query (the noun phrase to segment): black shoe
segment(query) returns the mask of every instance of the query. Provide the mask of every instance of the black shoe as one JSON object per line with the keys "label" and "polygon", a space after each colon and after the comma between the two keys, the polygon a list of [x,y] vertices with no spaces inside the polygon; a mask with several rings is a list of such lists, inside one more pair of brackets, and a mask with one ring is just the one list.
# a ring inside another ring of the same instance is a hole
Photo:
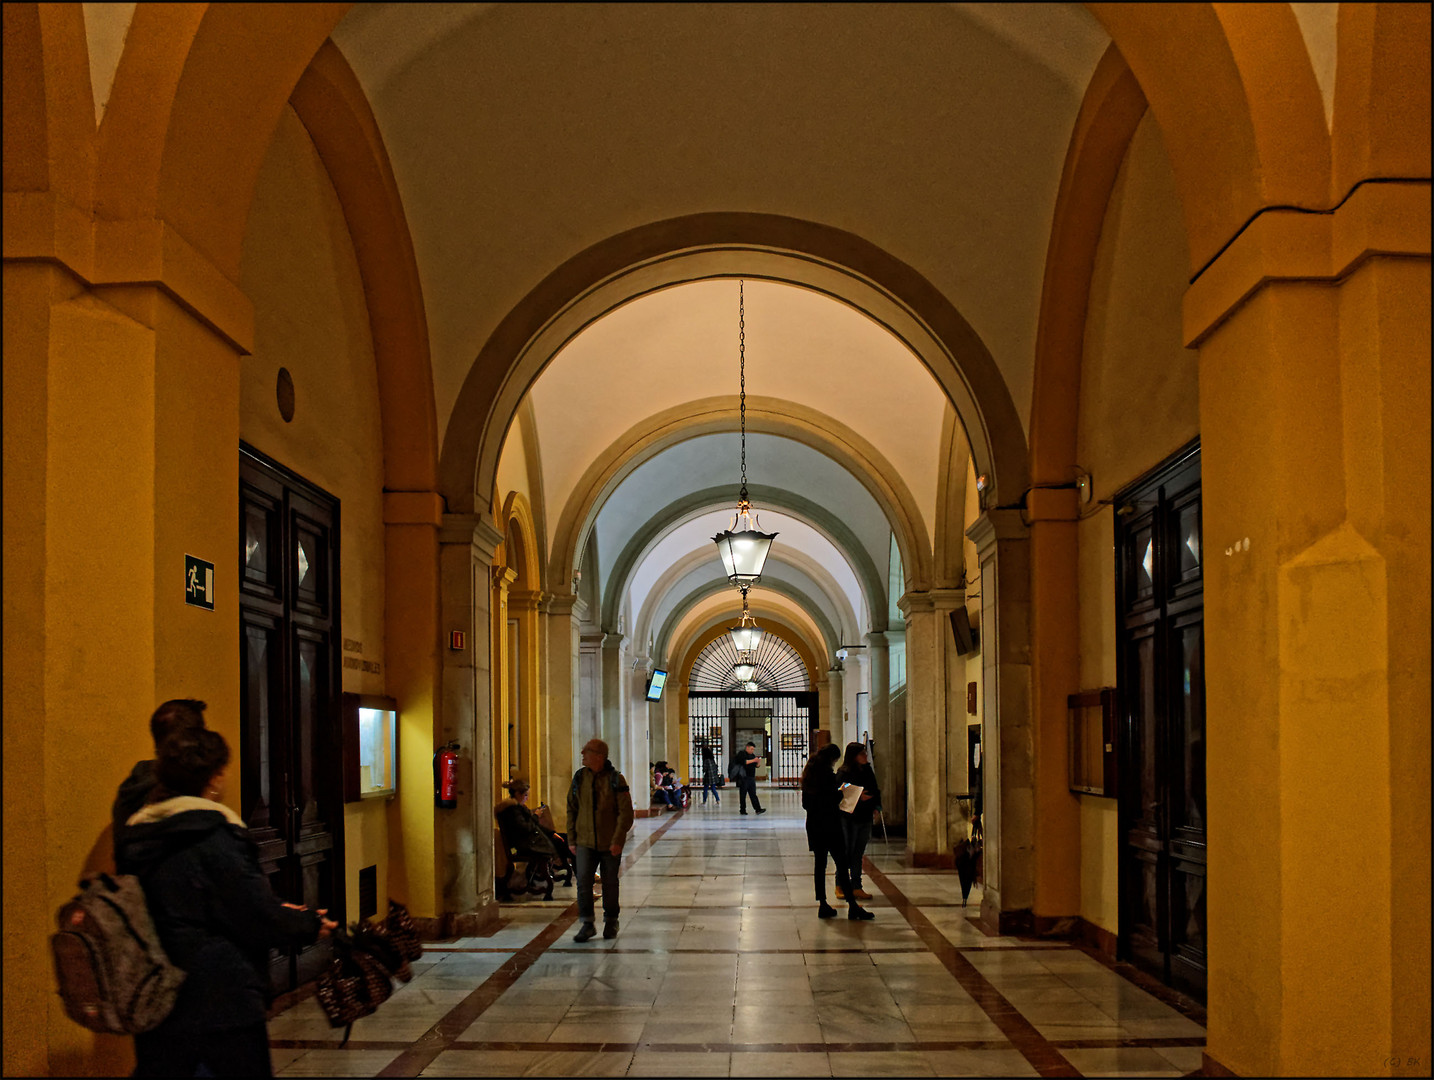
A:
{"label": "black shoe", "polygon": [[852,904],[848,911],[848,919],[854,921],[859,921],[872,920],[876,917],[875,913]]}
{"label": "black shoe", "polygon": [[616,919],[611,921],[606,921],[604,926],[603,935],[603,939],[613,939],[618,935],[619,924]]}
{"label": "black shoe", "polygon": [[757,808],[755,812],[759,815],[766,812],[766,808]]}
{"label": "black shoe", "polygon": [[818,916],[823,919],[833,918],[837,916],[839,911],[824,901],[820,901]]}
{"label": "black shoe", "polygon": [[744,809],[739,811],[741,815],[746,816],[748,813],[748,811]]}
{"label": "black shoe", "polygon": [[591,940],[596,934],[596,929],[594,923],[584,923],[572,940],[576,942],[581,943]]}

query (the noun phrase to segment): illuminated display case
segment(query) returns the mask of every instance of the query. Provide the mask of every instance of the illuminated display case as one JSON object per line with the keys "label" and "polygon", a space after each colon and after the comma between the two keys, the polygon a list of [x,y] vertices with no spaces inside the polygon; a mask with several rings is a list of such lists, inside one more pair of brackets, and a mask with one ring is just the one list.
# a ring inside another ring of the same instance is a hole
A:
{"label": "illuminated display case", "polygon": [[344,748],[344,798],[347,803],[369,798],[387,797],[396,795],[398,743],[397,726],[398,714],[396,700],[385,696],[344,693],[342,697]]}

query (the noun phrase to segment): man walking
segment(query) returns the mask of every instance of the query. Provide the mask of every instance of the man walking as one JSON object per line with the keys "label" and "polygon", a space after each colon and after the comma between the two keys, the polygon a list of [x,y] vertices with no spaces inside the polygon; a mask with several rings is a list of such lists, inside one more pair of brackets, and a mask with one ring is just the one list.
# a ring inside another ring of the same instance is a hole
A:
{"label": "man walking", "polygon": [[604,939],[616,938],[619,924],[619,863],[623,847],[635,818],[629,785],[608,759],[608,745],[600,739],[590,739],[581,751],[582,767],[575,773],[568,792],[567,815],[570,842],[575,854],[580,927],[573,941],[586,942],[595,936],[594,876],[600,865],[603,884]]}
{"label": "man walking", "polygon": [[734,759],[734,777],[739,793],[739,810],[742,815],[747,815],[746,805],[749,798],[757,814],[765,813],[765,809],[761,806],[756,793],[756,770],[762,759],[757,755],[754,742],[747,742],[743,751],[738,752]]}

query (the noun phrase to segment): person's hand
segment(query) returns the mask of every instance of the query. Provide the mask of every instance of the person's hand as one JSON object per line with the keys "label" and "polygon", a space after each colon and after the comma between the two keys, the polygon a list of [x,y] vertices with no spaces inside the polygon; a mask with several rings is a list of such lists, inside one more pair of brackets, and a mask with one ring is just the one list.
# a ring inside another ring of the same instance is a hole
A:
{"label": "person's hand", "polygon": [[303,911],[307,910],[305,905],[286,902],[281,902],[281,906],[294,910]]}
{"label": "person's hand", "polygon": [[869,800],[874,797],[869,793],[863,791],[859,797],[859,801],[865,801]]}
{"label": "person's hand", "polygon": [[609,849],[611,854],[615,856],[620,856],[623,850],[622,845],[614,843]]}
{"label": "person's hand", "polygon": [[338,922],[326,918],[327,909],[317,909],[316,913],[319,917],[320,921],[320,927],[318,937],[321,939],[329,936],[333,930],[337,928]]}

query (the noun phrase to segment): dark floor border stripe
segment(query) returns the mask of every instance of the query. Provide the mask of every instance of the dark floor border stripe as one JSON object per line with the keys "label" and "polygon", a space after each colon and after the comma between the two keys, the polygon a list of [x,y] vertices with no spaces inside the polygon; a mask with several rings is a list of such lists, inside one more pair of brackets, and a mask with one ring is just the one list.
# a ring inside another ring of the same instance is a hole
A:
{"label": "dark floor border stripe", "polygon": [[[482,983],[376,1075],[380,1077],[416,1077],[527,971],[546,950],[559,939],[577,919],[577,905],[575,901],[559,912],[552,922],[525,946],[519,949]],[[619,876],[631,868],[666,831],[683,816],[679,811],[671,816],[625,856],[619,871]]]}
{"label": "dark floor border stripe", "polygon": [[1007,1037],[1013,1045],[1042,1076],[1078,1076],[1082,1075],[1059,1052],[934,925],[916,905],[909,902],[899,888],[867,860],[864,868],[869,879],[875,883],[963,988]]}
{"label": "dark floor border stripe", "polygon": [[[624,1052],[649,1051],[679,1053],[705,1052],[720,1053],[813,1053],[820,1052],[867,1053],[917,1050],[943,1052],[1014,1049],[1014,1044],[1006,1040],[969,1040],[815,1043],[630,1042],[622,1043],[502,1041],[457,1039],[447,1044],[445,1050],[541,1052]],[[1204,1046],[1204,1040],[1195,1038],[1147,1038],[1129,1037],[1118,1039],[1051,1040],[1051,1045],[1059,1049],[1195,1048]],[[352,1039],[342,1049],[360,1051],[401,1051],[411,1046],[408,1042]],[[295,1039],[271,1041],[274,1049],[340,1049],[334,1040]]]}

